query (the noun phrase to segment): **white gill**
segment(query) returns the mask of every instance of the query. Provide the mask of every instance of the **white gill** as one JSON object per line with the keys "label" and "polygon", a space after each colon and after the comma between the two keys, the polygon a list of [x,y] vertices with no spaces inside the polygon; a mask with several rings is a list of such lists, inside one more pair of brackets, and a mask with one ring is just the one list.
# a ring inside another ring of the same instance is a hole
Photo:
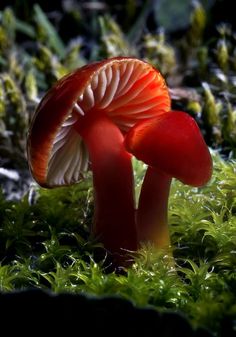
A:
{"label": "white gill", "polygon": [[129,81],[129,80],[134,68],[134,64],[132,63],[128,66],[126,66],[126,67],[123,74],[122,75],[122,80],[118,89],[117,94],[118,95],[123,89],[127,84]]}
{"label": "white gill", "polygon": [[140,79],[140,77],[144,76],[144,69],[141,67],[137,67],[137,65],[135,66],[129,78],[129,80],[126,84],[117,94],[119,96],[125,95],[132,87],[135,83],[136,81]]}
{"label": "white gill", "polygon": [[[149,84],[153,81],[155,77],[155,73],[153,73],[148,76],[147,76],[146,80],[141,82],[137,88],[134,89],[136,90],[130,90],[129,94],[127,95],[123,95],[113,103],[112,108],[114,110],[127,104],[130,104],[138,95],[143,96],[141,95],[148,97],[147,93],[145,93],[145,90]],[[132,88],[131,84],[130,86],[129,84],[130,88]]]}
{"label": "white gill", "polygon": [[98,84],[98,74],[95,74],[93,77],[92,81],[91,82],[91,86],[92,90],[95,90],[97,88]]}
{"label": "white gill", "polygon": [[93,107],[95,102],[94,97],[94,93],[91,87],[91,85],[88,85],[85,90],[84,92],[83,99],[83,108],[84,110],[88,110],[92,108]]}
{"label": "white gill", "polygon": [[74,107],[74,111],[83,116],[85,115],[84,111],[82,109],[78,104],[79,103],[75,103]]}
{"label": "white gill", "polygon": [[107,81],[107,85],[110,85],[112,79],[114,75],[113,76],[114,70],[113,72],[112,67],[107,67],[105,71],[106,73]]}
{"label": "white gill", "polygon": [[[110,111],[130,102],[142,92],[154,78],[156,76],[154,72],[149,77],[150,68],[139,64],[141,63],[137,61],[132,63],[124,62],[118,65],[117,64],[108,66],[93,76],[90,85],[85,90],[78,100],[78,105],[81,105],[85,111],[89,110],[92,106],[102,109],[108,108],[109,112]],[[133,91],[132,88],[136,83],[145,77],[147,77],[146,81]],[[108,107],[112,102],[112,108]],[[129,93],[129,95],[125,94]]]}
{"label": "white gill", "polygon": [[122,64],[120,66],[120,71],[121,75],[123,75],[127,67],[128,63],[126,62],[122,62]]}
{"label": "white gill", "polygon": [[105,70],[102,70],[99,74],[98,80],[98,84],[96,90],[95,89],[94,94],[95,102],[97,103],[101,101],[105,93],[107,84],[107,80]]}
{"label": "white gill", "polygon": [[[72,127],[64,139],[64,144],[56,152],[53,147],[54,154],[51,158],[48,165],[48,171],[47,180],[49,184],[54,185],[61,185],[70,184],[77,181],[81,175],[81,172],[86,172],[88,163],[88,158],[87,151],[84,146],[81,138],[76,131]],[[60,169],[57,168],[60,167]]]}
{"label": "white gill", "polygon": [[120,74],[119,69],[115,69],[113,72],[113,76],[111,82],[109,86],[107,86],[106,93],[106,94],[99,105],[100,108],[106,108],[112,101],[115,97],[120,81]]}

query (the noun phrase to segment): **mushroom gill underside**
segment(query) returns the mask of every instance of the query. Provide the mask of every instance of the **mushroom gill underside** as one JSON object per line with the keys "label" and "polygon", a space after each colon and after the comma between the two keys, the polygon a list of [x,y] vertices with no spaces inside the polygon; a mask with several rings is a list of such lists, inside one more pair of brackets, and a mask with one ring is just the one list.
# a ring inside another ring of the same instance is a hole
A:
{"label": "mushroom gill underside", "polygon": [[160,73],[149,65],[139,60],[125,60],[127,61],[111,62],[102,67],[91,76],[82,94],[79,95],[77,102],[71,106],[63,123],[59,128],[52,145],[47,170],[47,184],[49,187],[67,185],[78,181],[81,177],[88,167],[89,157],[88,152],[83,140],[75,128],[75,124],[92,109],[103,111],[120,129],[125,134],[134,124],[143,119],[150,118],[163,113],[170,109],[170,103],[168,90]]}

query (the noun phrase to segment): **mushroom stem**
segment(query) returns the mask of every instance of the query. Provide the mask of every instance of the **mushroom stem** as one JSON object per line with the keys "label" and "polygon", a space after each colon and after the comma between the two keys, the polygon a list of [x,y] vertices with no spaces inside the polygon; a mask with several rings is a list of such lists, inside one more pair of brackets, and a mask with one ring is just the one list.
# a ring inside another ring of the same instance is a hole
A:
{"label": "mushroom stem", "polygon": [[[76,128],[84,140],[88,148],[93,175],[95,206],[95,213],[94,218],[93,233],[104,245],[104,247],[114,255],[114,261],[122,262],[126,260],[127,251],[133,251],[137,249],[136,227],[135,222],[133,174],[131,160],[131,156],[126,150],[123,144],[124,137],[118,127],[107,117],[98,112],[89,114],[81,118]],[[95,114],[98,117],[94,118]]]}
{"label": "mushroom stem", "polygon": [[137,213],[137,224],[138,238],[139,242],[150,242],[154,244],[158,249],[165,249],[170,247],[170,239],[168,225],[168,200],[170,188],[171,180],[172,180],[170,176],[156,169],[149,166],[146,173],[143,183],[140,195],[138,208]]}

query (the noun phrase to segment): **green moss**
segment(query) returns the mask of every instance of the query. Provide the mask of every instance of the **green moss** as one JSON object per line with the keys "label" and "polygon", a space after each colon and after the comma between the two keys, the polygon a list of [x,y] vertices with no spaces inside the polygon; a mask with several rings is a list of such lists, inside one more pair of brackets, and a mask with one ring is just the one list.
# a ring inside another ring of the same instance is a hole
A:
{"label": "green moss", "polygon": [[[72,187],[47,190],[32,187],[30,197],[26,197],[20,202],[8,202],[1,195],[0,202],[1,225],[0,238],[1,248],[0,287],[4,291],[35,286],[50,289],[55,292],[69,291],[75,293],[83,292],[96,295],[118,295],[128,299],[139,306],[151,306],[160,310],[171,310],[183,312],[195,326],[205,326],[216,332],[223,316],[227,315],[231,316],[236,313],[235,303],[236,297],[235,287],[236,249],[236,188],[235,161],[227,163],[214,154],[214,173],[211,182],[204,188],[190,188],[176,181],[173,181],[169,205],[169,221],[173,248],[176,261],[176,268],[171,267],[166,256],[151,247],[144,247],[134,254],[135,262],[123,275],[106,272],[106,266],[103,260],[97,260],[95,251],[99,244],[90,240],[89,229],[92,223],[93,203],[91,181],[89,177],[83,182]],[[146,166],[134,160],[136,183],[140,184]]]}

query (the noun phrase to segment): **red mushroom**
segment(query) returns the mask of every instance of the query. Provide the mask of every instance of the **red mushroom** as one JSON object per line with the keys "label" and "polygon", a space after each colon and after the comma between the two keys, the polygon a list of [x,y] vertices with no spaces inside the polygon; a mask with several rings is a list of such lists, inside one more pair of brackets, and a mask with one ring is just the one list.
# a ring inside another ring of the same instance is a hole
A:
{"label": "red mushroom", "polygon": [[170,104],[169,94],[164,81],[160,73],[147,63],[134,58],[126,58],[121,57],[106,60],[88,65],[78,69],[60,80],[46,95],[40,103],[32,121],[28,137],[28,160],[33,177],[43,187],[52,187],[72,184],[80,179],[83,172],[87,169],[89,159],[93,175],[95,202],[95,211],[93,232],[110,252],[118,255],[117,260],[122,261],[125,250],[135,250],[137,246],[134,203],[133,178],[131,163],[131,157],[124,148],[124,135],[137,121],[162,114],[169,110]]}
{"label": "red mushroom", "polygon": [[205,185],[211,177],[212,171],[212,162],[210,154],[195,120],[186,113],[177,111],[171,111],[167,113],[136,124],[127,134],[125,140],[125,145],[128,151],[134,155],[140,160],[149,165],[143,184],[139,202],[139,207],[137,213],[137,222],[139,241],[151,241],[159,248],[166,248],[170,245],[170,241],[167,220],[167,213],[169,190],[172,177],[175,177],[185,184],[192,186],[199,187]]}

